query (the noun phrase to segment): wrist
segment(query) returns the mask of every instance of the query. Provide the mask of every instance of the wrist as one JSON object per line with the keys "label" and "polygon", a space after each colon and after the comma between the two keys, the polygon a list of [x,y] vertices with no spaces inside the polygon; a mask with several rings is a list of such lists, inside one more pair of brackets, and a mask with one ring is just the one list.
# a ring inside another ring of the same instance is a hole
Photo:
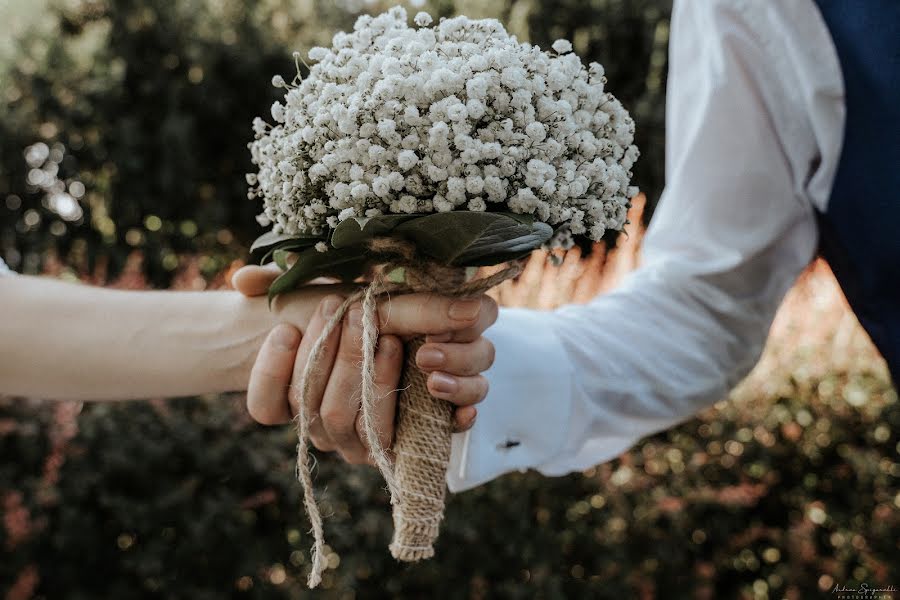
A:
{"label": "wrist", "polygon": [[264,340],[273,327],[280,323],[287,323],[297,328],[303,334],[320,301],[326,296],[337,294],[345,296],[353,290],[353,286],[341,285],[308,285],[290,293],[278,296],[269,304],[267,297],[261,296],[248,298],[238,293],[228,293],[229,313],[230,317],[224,329],[228,347],[233,348],[234,353],[231,360],[221,363],[225,368],[223,375],[230,391],[246,391],[251,370]]}
{"label": "wrist", "polygon": [[270,309],[265,297],[248,298],[236,292],[229,292],[226,301],[229,316],[223,327],[223,348],[226,354],[215,367],[222,370],[221,375],[228,391],[246,391],[251,371],[259,350],[267,334],[277,322],[276,317]]}

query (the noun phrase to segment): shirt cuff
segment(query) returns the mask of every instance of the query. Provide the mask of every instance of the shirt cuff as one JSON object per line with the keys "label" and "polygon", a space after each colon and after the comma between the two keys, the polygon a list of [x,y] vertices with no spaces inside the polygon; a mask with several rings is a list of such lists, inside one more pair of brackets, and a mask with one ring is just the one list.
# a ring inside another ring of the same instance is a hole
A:
{"label": "shirt cuff", "polygon": [[496,324],[484,334],[495,346],[495,363],[485,374],[490,385],[487,397],[478,406],[478,415],[475,425],[469,431],[453,435],[450,463],[447,474],[447,485],[452,492],[470,489],[511,471],[538,467],[557,455],[564,445],[571,411],[573,368],[554,330],[550,313],[532,310],[511,308],[501,310]]}

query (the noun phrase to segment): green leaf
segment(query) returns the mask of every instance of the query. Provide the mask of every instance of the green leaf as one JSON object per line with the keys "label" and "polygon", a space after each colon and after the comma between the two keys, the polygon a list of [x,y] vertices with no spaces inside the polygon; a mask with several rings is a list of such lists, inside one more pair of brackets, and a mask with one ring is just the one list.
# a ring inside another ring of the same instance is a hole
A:
{"label": "green leaf", "polygon": [[363,247],[368,240],[377,237],[393,237],[406,239],[415,243],[419,251],[441,262],[458,266],[479,266],[496,264],[525,256],[552,236],[552,228],[544,223],[536,222],[532,216],[510,213],[453,211],[445,213],[402,215],[383,215],[366,219],[362,218],[351,218],[340,223],[332,235],[332,245],[337,248]]}
{"label": "green leaf", "polygon": [[[491,265],[523,257],[552,237],[552,227],[536,221],[529,215],[463,211],[424,215],[383,215],[367,219],[353,218],[341,222],[332,234],[332,248],[323,253],[317,251],[304,239],[294,238],[275,240],[270,251],[277,265],[286,270],[269,288],[270,301],[278,294],[287,292],[317,277],[327,276],[350,280],[360,276],[375,258],[367,249],[366,243],[374,237],[391,237],[409,240],[415,244],[419,252],[440,262],[456,266],[476,266]],[[298,249],[297,261],[288,269],[287,258]]]}
{"label": "green leaf", "polygon": [[400,267],[394,269],[387,273],[386,278],[390,281],[396,283],[405,283],[405,268]]}
{"label": "green leaf", "polygon": [[297,252],[306,248],[309,248],[312,244],[300,240],[298,241],[287,241],[271,247],[265,253],[259,261],[260,264],[264,264],[272,260],[276,252],[280,251]]}
{"label": "green leaf", "polygon": [[501,214],[519,222],[520,223],[528,225],[531,225],[535,223],[535,217],[531,214],[523,214],[508,212],[499,212],[493,214]]}
{"label": "green leaf", "polygon": [[290,251],[282,249],[277,249],[272,252],[273,260],[279,268],[285,271],[289,269],[287,262],[288,257],[292,254]]}
{"label": "green leaf", "polygon": [[330,249],[326,252],[319,252],[314,248],[309,248],[299,253],[296,262],[284,273],[277,278],[270,286],[268,293],[270,303],[279,294],[289,292],[317,277],[336,277],[346,281],[351,281],[363,274],[371,259],[365,252],[361,252],[359,247],[344,249]]}
{"label": "green leaf", "polygon": [[300,235],[276,234],[271,230],[256,239],[251,246],[250,251],[252,253],[263,250],[291,246],[295,248],[307,247],[325,239],[321,236]]}
{"label": "green leaf", "polygon": [[505,213],[455,211],[431,214],[401,223],[393,230],[392,235],[405,238],[415,243],[419,251],[443,263],[458,266],[477,266],[490,265],[522,257],[539,247],[552,236],[552,228],[547,224],[535,221],[531,216]]}
{"label": "green leaf", "polygon": [[411,214],[407,215],[381,215],[369,218],[351,217],[339,223],[332,233],[331,243],[334,248],[345,248],[353,246],[362,246],[369,240],[376,237],[388,237],[395,228],[405,222],[424,217],[419,214]]}

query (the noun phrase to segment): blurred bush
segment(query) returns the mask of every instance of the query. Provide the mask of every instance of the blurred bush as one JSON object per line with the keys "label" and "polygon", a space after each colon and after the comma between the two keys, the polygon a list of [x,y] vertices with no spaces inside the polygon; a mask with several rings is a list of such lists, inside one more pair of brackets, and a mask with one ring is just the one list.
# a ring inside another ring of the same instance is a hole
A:
{"label": "blurred bush", "polygon": [[[648,438],[613,462],[562,479],[516,473],[451,498],[435,559],[416,565],[399,565],[386,552],[391,533],[390,507],[383,483],[373,469],[352,467],[318,454],[317,491],[327,518],[330,564],[319,598],[544,598],[803,599],[826,593],[835,586],[896,586],[900,572],[896,558],[900,536],[900,406],[884,365],[847,308],[829,270],[818,263],[790,293],[775,322],[764,358],[731,399],[668,432]],[[250,422],[238,396],[143,403],[92,405],[0,400],[0,584],[7,600],[38,598],[297,598],[313,596],[304,589],[311,540],[294,476],[294,434],[290,428],[264,428]],[[537,252],[520,279],[496,290],[502,303],[549,308],[567,300],[585,301],[610,287],[634,264],[642,229],[635,226],[610,254],[600,249],[584,261],[575,247],[555,267]],[[193,288],[200,277],[196,258],[179,267],[172,287]],[[131,261],[113,285],[136,288],[148,285],[140,266]],[[51,258],[49,274],[59,275],[65,267]],[[639,223],[640,201],[629,217]]]}
{"label": "blurred bush", "polygon": [[[377,12],[394,3],[381,1],[271,0],[255,4],[230,0],[77,0],[52,2],[42,26],[20,36],[10,64],[0,67],[0,89],[8,109],[0,114],[0,255],[17,271],[37,272],[50,247],[74,268],[90,272],[101,257],[115,276],[134,249],[141,250],[152,284],[167,286],[182,254],[204,254],[204,274],[214,274],[231,258],[244,254],[248,242],[261,232],[254,218],[260,208],[246,197],[244,174],[251,169],[247,147],[252,117],[266,114],[279,93],[269,84],[273,73],[290,75],[294,69],[291,51],[327,43],[335,30],[350,28],[361,10]],[[436,16],[466,13],[473,17],[498,16],[522,37],[548,47],[556,37],[570,37],[584,58],[605,63],[612,89],[634,111],[643,158],[635,178],[654,198],[662,179],[662,121],[668,5],[665,0],[567,0],[563,2],[438,0],[428,7]],[[78,211],[59,211],[76,201]],[[33,160],[24,160],[27,147]]]}
{"label": "blurred bush", "polygon": [[861,373],[782,381],[775,393],[748,403],[727,403],[669,432],[650,438],[617,460],[579,475],[551,479],[517,473],[451,498],[435,558],[418,565],[398,565],[387,552],[391,531],[389,499],[373,469],[350,467],[320,454],[316,475],[331,547],[322,591],[310,595],[304,588],[311,539],[294,477],[294,435],[290,428],[263,428],[250,423],[239,400],[161,402],[86,406],[75,422],[79,405],[37,409],[14,403],[0,404],[0,508],[0,591],[7,585],[7,599],[46,598],[399,598],[659,598],[686,599],[823,597],[836,584],[897,585],[900,500],[897,487],[900,420],[896,393],[879,375]]}

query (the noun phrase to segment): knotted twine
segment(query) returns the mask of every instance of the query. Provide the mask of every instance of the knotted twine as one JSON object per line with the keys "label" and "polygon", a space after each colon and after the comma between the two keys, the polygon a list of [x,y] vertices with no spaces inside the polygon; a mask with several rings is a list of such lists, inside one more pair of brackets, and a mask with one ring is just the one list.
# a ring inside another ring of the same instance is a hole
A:
{"label": "knotted twine", "polygon": [[[377,301],[383,296],[425,292],[460,298],[477,296],[520,273],[523,265],[518,261],[487,277],[466,281],[465,268],[449,266],[418,256],[414,245],[405,241],[388,238],[374,238],[368,247],[383,265],[368,286],[348,296],[327,322],[312,348],[302,376],[295,419],[298,436],[296,474],[303,489],[304,506],[311,522],[314,541],[308,587],[317,587],[326,568],[324,533],[321,514],[314,496],[308,447],[310,418],[308,404],[312,373],[321,362],[325,343],[331,333],[340,323],[351,305],[362,300],[362,352],[361,421],[370,453],[390,492],[395,529],[390,549],[393,556],[400,561],[415,561],[434,556],[433,548],[443,516],[446,487],[445,476],[449,461],[452,426],[452,403],[432,397],[427,390],[425,374],[416,367],[415,353],[424,342],[424,337],[415,338],[405,345],[406,361],[401,380],[394,448],[396,460],[394,465],[379,439],[375,407],[377,401],[374,358],[378,337]],[[396,283],[387,279],[387,274],[403,268],[404,283]]]}

